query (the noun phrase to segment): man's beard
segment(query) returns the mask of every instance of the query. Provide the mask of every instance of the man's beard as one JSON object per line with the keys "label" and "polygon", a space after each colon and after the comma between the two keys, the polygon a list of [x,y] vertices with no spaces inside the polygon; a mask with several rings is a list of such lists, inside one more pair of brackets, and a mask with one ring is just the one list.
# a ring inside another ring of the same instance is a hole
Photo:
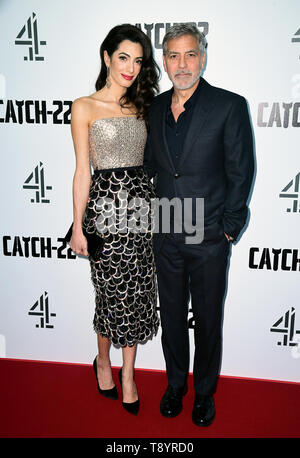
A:
{"label": "man's beard", "polygon": [[[201,74],[201,70],[199,70],[199,71],[193,79],[184,85],[181,84],[181,85],[176,82],[176,74],[175,74],[171,80],[175,88],[179,90],[186,90],[191,88],[198,80]],[[180,74],[180,72],[176,73],[178,74]]]}

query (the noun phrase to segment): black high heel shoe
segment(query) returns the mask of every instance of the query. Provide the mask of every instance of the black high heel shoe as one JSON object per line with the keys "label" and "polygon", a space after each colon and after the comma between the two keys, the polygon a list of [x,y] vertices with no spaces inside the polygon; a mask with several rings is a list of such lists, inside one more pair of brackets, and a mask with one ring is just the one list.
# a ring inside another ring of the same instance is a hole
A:
{"label": "black high heel shoe", "polygon": [[96,376],[98,389],[100,394],[108,398],[113,400],[117,400],[118,398],[118,394],[116,386],[115,386],[111,389],[109,389],[105,390],[100,388],[99,383],[97,372],[97,355],[94,360],[93,365],[94,371]]}
{"label": "black high heel shoe", "polygon": [[[137,415],[139,410],[139,398],[137,401],[130,403],[128,403],[122,402],[123,407],[130,413],[134,415]],[[121,386],[122,389],[122,367],[119,371],[119,378]]]}

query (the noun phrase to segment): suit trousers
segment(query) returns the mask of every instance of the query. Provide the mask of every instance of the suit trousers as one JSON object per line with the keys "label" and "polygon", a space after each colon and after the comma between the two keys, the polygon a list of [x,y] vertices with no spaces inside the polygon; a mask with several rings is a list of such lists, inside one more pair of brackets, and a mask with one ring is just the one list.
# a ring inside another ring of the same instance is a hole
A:
{"label": "suit trousers", "polygon": [[222,340],[223,306],[226,284],[229,248],[230,244],[225,236],[213,241],[204,241],[200,244],[186,244],[184,234],[171,233],[164,236],[164,240],[160,249],[155,255],[157,274],[162,332],[162,346],[167,370],[168,383],[175,388],[180,388],[184,386],[189,370],[190,353],[189,344],[188,309],[190,299],[193,313],[194,335],[194,357],[193,372],[195,393],[203,395],[212,395],[215,390],[220,368]]}

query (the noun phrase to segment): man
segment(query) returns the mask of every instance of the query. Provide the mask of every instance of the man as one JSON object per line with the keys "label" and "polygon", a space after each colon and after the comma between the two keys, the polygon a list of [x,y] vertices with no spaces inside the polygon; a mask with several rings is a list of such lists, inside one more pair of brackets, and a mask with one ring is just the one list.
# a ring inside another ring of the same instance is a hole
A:
{"label": "man", "polygon": [[[223,302],[226,284],[226,274],[230,242],[236,240],[246,222],[248,211],[246,204],[253,176],[253,141],[246,101],[239,95],[211,86],[200,75],[205,63],[206,39],[195,26],[188,24],[177,24],[170,29],[163,40],[163,66],[174,87],[156,97],[149,113],[149,132],[145,154],[145,165],[151,177],[156,176],[154,181],[159,202],[161,198],[176,199],[184,205],[188,199],[192,199],[193,205],[188,221],[178,222],[175,209],[170,219],[171,226],[170,233],[159,228],[154,235],[154,249],[157,271],[162,331],[162,344],[168,379],[168,387],[161,400],[160,411],[164,417],[175,417],[182,409],[182,398],[187,390],[187,377],[189,369],[189,334],[187,320],[189,298],[191,298],[194,322],[194,335],[195,349],[193,371],[195,395],[192,418],[196,425],[207,426],[215,419],[214,395],[221,361],[221,339]],[[201,225],[201,218],[197,213],[197,200],[204,199],[204,238],[195,242],[188,237],[186,227]],[[180,223],[183,230],[177,231]]]}

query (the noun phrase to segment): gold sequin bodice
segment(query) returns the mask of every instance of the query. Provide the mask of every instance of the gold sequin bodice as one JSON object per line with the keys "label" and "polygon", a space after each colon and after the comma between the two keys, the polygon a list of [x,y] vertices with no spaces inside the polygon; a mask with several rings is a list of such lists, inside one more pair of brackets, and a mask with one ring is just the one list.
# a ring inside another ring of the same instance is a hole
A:
{"label": "gold sequin bodice", "polygon": [[142,119],[138,119],[132,116],[122,117],[103,118],[94,121],[89,131],[89,147],[90,159],[93,169],[109,169],[114,168],[138,166],[143,164],[144,147],[146,142],[147,134],[145,123]]}

